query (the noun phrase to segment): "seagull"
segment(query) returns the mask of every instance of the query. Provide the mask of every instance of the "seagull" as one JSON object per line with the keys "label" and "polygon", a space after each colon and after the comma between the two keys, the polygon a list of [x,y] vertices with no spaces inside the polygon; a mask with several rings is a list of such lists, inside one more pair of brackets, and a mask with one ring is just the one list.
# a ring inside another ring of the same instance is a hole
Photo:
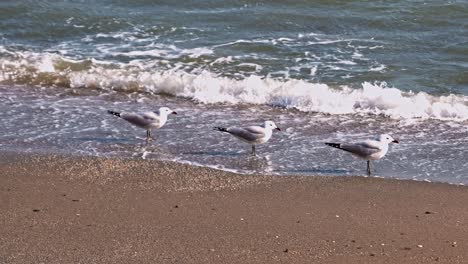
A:
{"label": "seagull", "polygon": [[281,131],[276,125],[273,121],[265,121],[263,125],[258,126],[238,127],[227,127],[229,128],[221,127],[214,127],[214,130],[228,133],[234,136],[240,140],[252,145],[252,155],[256,156],[255,151],[255,144],[261,144],[266,143],[271,137],[274,129]]}
{"label": "seagull", "polygon": [[326,145],[346,151],[362,159],[367,160],[367,174],[369,175],[371,174],[370,161],[380,159],[385,156],[387,152],[389,147],[389,143],[399,143],[399,140],[393,139],[390,135],[386,134],[381,134],[378,139],[374,140],[367,140],[363,142],[357,143],[325,143]]}
{"label": "seagull", "polygon": [[151,133],[151,129],[158,129],[165,125],[169,114],[177,114],[176,112],[167,107],[162,107],[157,111],[152,112],[150,111],[141,113],[125,112],[117,112],[109,110],[108,109],[108,113],[116,116],[121,118],[138,127],[146,129],[147,133],[146,141],[152,140]]}

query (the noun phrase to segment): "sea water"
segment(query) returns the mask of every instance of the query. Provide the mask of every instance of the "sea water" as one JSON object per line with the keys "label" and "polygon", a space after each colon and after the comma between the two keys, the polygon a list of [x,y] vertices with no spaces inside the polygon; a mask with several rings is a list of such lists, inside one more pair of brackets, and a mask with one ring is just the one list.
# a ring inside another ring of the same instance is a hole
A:
{"label": "sea water", "polygon": [[[381,133],[388,133],[402,142],[391,146],[388,156],[373,164],[377,176],[468,184],[468,40],[468,2],[464,1],[297,1],[156,1],[83,1],[0,1],[0,109],[2,116],[0,131],[0,147],[5,150],[170,160],[240,172],[287,175],[365,175],[365,163],[344,152],[325,146],[323,142],[352,142],[374,137]],[[117,111],[140,111],[155,110],[166,105],[180,114],[170,117],[166,127],[154,132],[156,140],[150,144],[144,142],[145,132],[105,112],[109,109]],[[269,143],[257,147],[258,157],[250,157],[250,147],[225,134],[214,131],[213,126],[259,125],[265,120],[274,120],[283,131],[274,134]]]}

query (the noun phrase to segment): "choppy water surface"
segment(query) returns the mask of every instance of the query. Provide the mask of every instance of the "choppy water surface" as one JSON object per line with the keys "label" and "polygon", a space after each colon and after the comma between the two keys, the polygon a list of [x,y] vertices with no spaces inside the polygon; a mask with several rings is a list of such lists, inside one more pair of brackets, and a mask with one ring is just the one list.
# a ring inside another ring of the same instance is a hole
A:
{"label": "choppy water surface", "polygon": [[[468,124],[468,1],[313,1],[192,1],[188,4],[176,1],[83,1],[0,1],[0,109],[2,116],[0,147],[4,149],[166,159],[245,172],[281,174],[353,175],[365,173],[365,163],[324,145],[325,141],[348,140],[354,142],[386,131],[401,139],[402,144],[393,146],[387,157],[376,163],[377,174],[386,177],[413,178],[468,184],[467,146]],[[159,132],[157,142],[145,146],[143,139],[145,133],[116,118],[105,114],[106,110],[151,110],[166,104],[181,113]],[[275,134],[270,144],[259,146],[260,158],[251,158],[248,154],[249,147],[210,129],[214,125],[258,124],[266,119],[273,120],[286,130]]]}

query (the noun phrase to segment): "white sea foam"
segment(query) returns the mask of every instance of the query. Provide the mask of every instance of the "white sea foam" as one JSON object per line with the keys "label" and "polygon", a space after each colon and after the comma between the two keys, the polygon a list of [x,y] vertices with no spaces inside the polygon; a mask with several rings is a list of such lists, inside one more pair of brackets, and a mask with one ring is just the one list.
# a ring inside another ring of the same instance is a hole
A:
{"label": "white sea foam", "polygon": [[202,48],[185,49],[181,50],[180,54],[185,55],[187,55],[192,58],[197,58],[204,55],[209,55],[213,53],[213,50],[211,49],[202,47]]}
{"label": "white sea foam", "polygon": [[315,65],[311,67],[310,70],[310,74],[311,76],[315,76],[317,71],[318,67],[319,66]]}
{"label": "white sea foam", "polygon": [[341,87],[341,89],[334,89],[325,84],[307,82],[300,80],[278,80],[270,78],[263,78],[254,75],[241,80],[236,80],[225,77],[220,77],[206,71],[196,75],[178,71],[166,71],[150,73],[144,73],[128,75],[119,70],[100,70],[93,73],[78,73],[70,76],[72,87],[100,86],[104,88],[118,87],[123,88],[136,82],[146,92],[162,93],[191,98],[201,103],[264,104],[292,108],[308,112],[319,112],[331,114],[352,114],[357,113],[380,114],[396,118],[426,118],[457,120],[468,120],[468,97],[459,95],[439,96],[433,96],[423,92],[415,93],[406,93],[396,88],[389,87],[385,84],[374,84],[367,82],[363,83],[361,89],[352,89],[348,87]]}
{"label": "white sea foam", "polygon": [[55,70],[52,59],[50,56],[44,56],[36,65],[36,66],[40,73],[41,72],[55,72]]}
{"label": "white sea foam", "polygon": [[319,36],[322,34],[314,33],[308,33],[302,34],[304,33],[300,33],[299,35],[298,33],[298,38],[302,38],[313,37]]}
{"label": "white sea foam", "polygon": [[[104,90],[137,91],[171,95],[190,98],[198,102],[209,104],[218,103],[272,105],[308,112],[317,112],[331,114],[366,114],[385,115],[393,118],[410,119],[415,118],[463,121],[468,119],[468,96],[458,95],[436,96],[421,92],[406,92],[393,87],[389,87],[384,83],[376,83],[364,82],[360,88],[340,87],[331,87],[326,84],[287,78],[278,79],[255,75],[236,79],[216,74],[206,70],[193,73],[189,73],[174,67],[168,70],[155,70],[154,66],[147,66],[144,61],[134,61],[130,64],[110,65],[102,64],[95,60],[82,61],[66,59],[57,54],[48,54],[22,53],[13,58],[0,58],[0,81],[14,83],[39,84],[55,84],[81,88],[92,87]],[[190,54],[202,54],[209,51],[201,50]],[[258,67],[254,63],[243,66]],[[64,67],[63,63],[70,63],[70,67]]]}
{"label": "white sea foam", "polygon": [[373,67],[370,68],[369,71],[378,72],[383,71],[386,67],[387,66],[380,64],[382,65],[380,65]]}
{"label": "white sea foam", "polygon": [[232,56],[228,56],[226,57],[222,57],[218,58],[211,63],[211,65],[218,64],[222,64],[231,63],[233,61],[233,57]]}
{"label": "white sea foam", "polygon": [[263,67],[261,65],[253,63],[241,63],[237,65],[237,67],[241,67],[242,69],[242,67],[253,68],[257,71],[259,71],[263,69]]}

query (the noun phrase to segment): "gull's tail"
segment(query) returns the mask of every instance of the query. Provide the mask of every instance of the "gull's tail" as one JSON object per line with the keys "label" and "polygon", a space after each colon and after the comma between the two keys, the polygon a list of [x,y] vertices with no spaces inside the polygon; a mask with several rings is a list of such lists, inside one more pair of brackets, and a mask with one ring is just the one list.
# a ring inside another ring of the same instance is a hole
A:
{"label": "gull's tail", "polygon": [[324,143],[327,145],[335,148],[342,149],[341,144],[337,143]]}
{"label": "gull's tail", "polygon": [[220,127],[214,127],[214,130],[224,132],[228,132],[227,129],[228,128]]}
{"label": "gull's tail", "polygon": [[115,112],[115,111],[108,110],[107,112],[110,114],[114,115],[118,117],[121,117],[119,112]]}

